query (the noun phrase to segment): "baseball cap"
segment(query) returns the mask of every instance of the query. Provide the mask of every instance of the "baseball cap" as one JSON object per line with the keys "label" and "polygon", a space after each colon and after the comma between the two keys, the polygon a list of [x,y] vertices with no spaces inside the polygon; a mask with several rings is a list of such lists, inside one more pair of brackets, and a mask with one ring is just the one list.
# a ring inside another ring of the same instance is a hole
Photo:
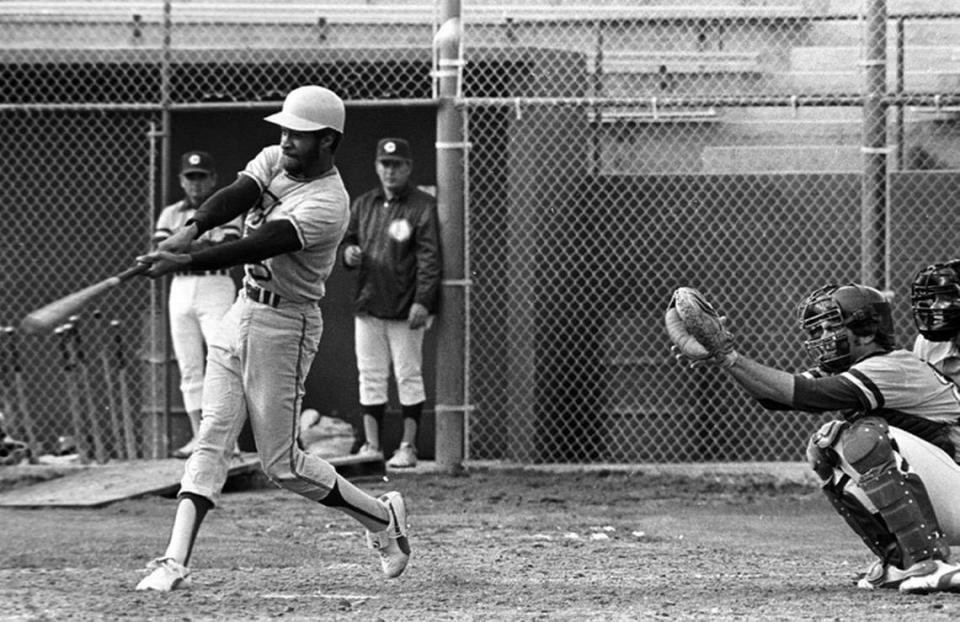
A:
{"label": "baseball cap", "polygon": [[376,158],[378,161],[383,160],[412,160],[409,143],[405,140],[400,138],[383,138],[377,143]]}
{"label": "baseball cap", "polygon": [[180,173],[185,174],[199,172],[210,174],[216,171],[213,159],[209,153],[202,151],[188,151],[182,155],[181,162]]}

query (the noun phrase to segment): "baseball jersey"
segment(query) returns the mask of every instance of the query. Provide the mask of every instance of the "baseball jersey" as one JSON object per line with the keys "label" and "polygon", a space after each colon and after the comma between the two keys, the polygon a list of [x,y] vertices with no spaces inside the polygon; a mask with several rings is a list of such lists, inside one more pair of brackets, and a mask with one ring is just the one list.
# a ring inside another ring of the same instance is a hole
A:
{"label": "baseball jersey", "polygon": [[855,363],[848,370],[836,375],[825,375],[817,369],[797,376],[793,401],[793,408],[811,411],[846,410],[845,418],[854,419],[863,416],[880,416],[892,425],[911,433],[943,449],[957,461],[960,455],[960,387],[931,365],[905,350],[900,349],[887,352],[878,352]]}
{"label": "baseball jersey", "polygon": [[335,265],[337,249],[349,223],[349,197],[336,166],[319,177],[305,180],[292,177],[282,168],[282,153],[279,145],[273,145],[262,150],[240,173],[253,179],[261,188],[261,197],[257,204],[248,211],[244,223],[244,237],[256,231],[263,223],[281,219],[289,221],[295,228],[301,243],[301,249],[244,265],[245,282],[275,293],[285,300],[296,302],[312,302],[320,300],[325,295],[325,282]]}
{"label": "baseball jersey", "polygon": [[918,357],[936,367],[943,373],[950,377],[956,382],[960,381],[960,349],[953,340],[942,342],[935,342],[918,335],[914,344],[913,352]]}
{"label": "baseball jersey", "polygon": [[[185,198],[163,209],[157,221],[153,237],[154,245],[168,238],[175,231],[182,227],[186,221],[194,216],[197,210],[195,206],[191,206]],[[237,238],[241,236],[243,221],[242,215],[222,225],[213,228],[198,237],[197,241],[205,241],[215,244],[221,243],[228,237]]]}

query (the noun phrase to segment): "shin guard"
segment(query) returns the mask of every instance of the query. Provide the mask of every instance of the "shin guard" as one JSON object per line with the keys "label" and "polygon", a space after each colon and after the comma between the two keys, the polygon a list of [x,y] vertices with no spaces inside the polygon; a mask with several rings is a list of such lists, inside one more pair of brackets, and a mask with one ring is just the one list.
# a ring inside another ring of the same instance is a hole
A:
{"label": "shin guard", "polygon": [[[900,559],[890,559],[903,569],[925,559],[946,559],[949,555],[949,549],[944,535],[940,528],[925,486],[897,452],[886,422],[877,418],[866,418],[852,424],[842,435],[838,453],[857,476],[853,482],[874,507],[875,513],[864,507],[862,512],[851,512],[850,516],[860,523],[862,529],[857,533],[865,533],[874,543],[869,545],[874,551],[887,549],[890,537],[896,542]],[[841,493],[844,504],[859,503],[853,495]],[[887,535],[875,533],[876,523],[880,523]],[[862,513],[875,514],[873,519],[867,520]]]}

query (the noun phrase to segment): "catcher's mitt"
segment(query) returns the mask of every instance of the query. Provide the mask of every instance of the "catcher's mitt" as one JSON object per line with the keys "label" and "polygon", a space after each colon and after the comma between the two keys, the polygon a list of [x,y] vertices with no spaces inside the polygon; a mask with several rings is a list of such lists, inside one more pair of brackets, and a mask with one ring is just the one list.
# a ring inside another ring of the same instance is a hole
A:
{"label": "catcher's mitt", "polygon": [[733,350],[732,336],[725,327],[725,320],[705,298],[702,294],[695,289],[687,287],[679,287],[674,292],[668,305],[665,317],[666,330],[678,353],[690,361],[714,364],[732,364],[727,357]]}

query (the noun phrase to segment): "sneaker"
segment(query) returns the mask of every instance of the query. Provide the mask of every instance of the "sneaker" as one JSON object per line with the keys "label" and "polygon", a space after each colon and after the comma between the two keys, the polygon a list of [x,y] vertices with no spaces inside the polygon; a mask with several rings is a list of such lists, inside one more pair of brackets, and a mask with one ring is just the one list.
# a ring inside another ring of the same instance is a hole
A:
{"label": "sneaker", "polygon": [[918,562],[904,571],[906,578],[900,584],[899,588],[900,592],[923,594],[942,591],[960,591],[960,566],[940,560],[929,559]]}
{"label": "sneaker", "polygon": [[137,591],[151,590],[163,592],[169,592],[188,585],[189,570],[171,557],[161,557],[148,562],[147,569],[150,573],[140,581],[136,587]]}
{"label": "sneaker", "polygon": [[374,448],[370,443],[365,443],[357,452],[357,457],[375,460],[384,460],[384,453],[378,448]]}
{"label": "sneaker", "polygon": [[12,439],[8,436],[4,436],[0,430],[0,466],[9,466],[18,465],[25,462],[29,464],[31,456],[31,451],[28,445],[24,442]]}
{"label": "sneaker", "polygon": [[385,465],[393,468],[408,468],[415,467],[417,463],[417,455],[416,448],[412,445],[408,443],[402,443],[392,457]]}
{"label": "sneaker", "polygon": [[404,571],[410,556],[410,549],[407,534],[407,515],[404,501],[399,492],[388,492],[379,498],[387,507],[390,518],[390,522],[385,530],[377,532],[366,531],[366,536],[368,547],[377,550],[380,558],[383,574],[388,578],[396,578]]}
{"label": "sneaker", "polygon": [[907,572],[894,566],[886,564],[882,560],[878,559],[870,567],[857,583],[857,588],[870,590],[882,588],[897,588],[903,580],[909,576]]}

